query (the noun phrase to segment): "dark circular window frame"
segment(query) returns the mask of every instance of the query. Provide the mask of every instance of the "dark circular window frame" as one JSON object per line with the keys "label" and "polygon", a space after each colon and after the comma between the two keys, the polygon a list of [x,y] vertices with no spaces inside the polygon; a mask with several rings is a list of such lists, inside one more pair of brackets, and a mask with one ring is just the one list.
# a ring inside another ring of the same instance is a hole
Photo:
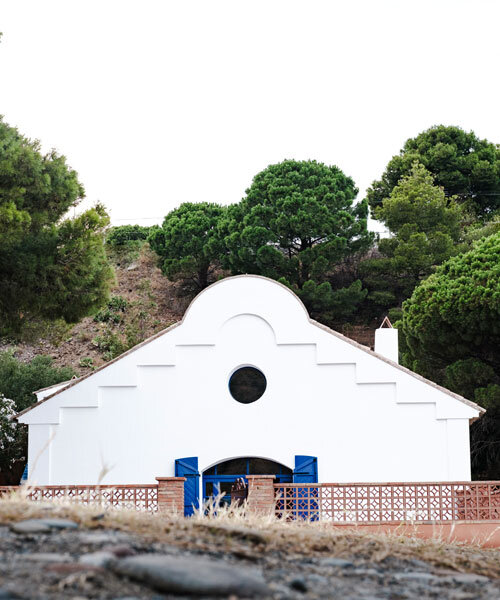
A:
{"label": "dark circular window frame", "polygon": [[264,394],[267,388],[267,380],[264,374],[259,368],[252,365],[241,365],[232,371],[229,377],[228,384],[228,389],[232,398],[239,403],[244,404],[251,404],[260,399]]}

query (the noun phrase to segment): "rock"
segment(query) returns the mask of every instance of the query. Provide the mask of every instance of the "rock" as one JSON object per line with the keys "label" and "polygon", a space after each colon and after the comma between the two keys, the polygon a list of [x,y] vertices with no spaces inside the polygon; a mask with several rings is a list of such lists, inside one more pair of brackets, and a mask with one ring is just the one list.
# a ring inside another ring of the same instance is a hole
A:
{"label": "rock", "polygon": [[59,530],[60,529],[76,529],[79,527],[77,523],[73,521],[66,519],[52,518],[45,518],[41,519],[44,523],[50,527],[50,528]]}
{"label": "rock", "polygon": [[440,582],[447,584],[459,583],[460,584],[474,584],[487,583],[491,580],[485,576],[468,573],[458,573],[449,576],[440,578]]}
{"label": "rock", "polygon": [[311,583],[315,584],[324,585],[328,584],[328,579],[322,575],[314,573],[308,575],[307,580]]}
{"label": "rock", "polygon": [[116,573],[142,582],[151,587],[163,592],[169,592],[182,594],[227,596],[233,593],[239,597],[263,596],[271,594],[260,570],[252,568],[231,565],[221,561],[192,556],[188,557],[180,557],[165,555],[139,555],[114,561],[110,564],[110,568]]}
{"label": "rock", "polygon": [[13,532],[23,534],[47,533],[54,529],[74,529],[78,528],[78,524],[72,521],[64,519],[56,519],[45,518],[41,519],[30,519],[13,523],[10,527]]}
{"label": "rock", "polygon": [[55,573],[62,575],[67,575],[75,573],[87,572],[92,571],[103,571],[102,568],[91,565],[80,563],[72,562],[74,563],[58,563],[52,564],[46,567],[46,570]]}
{"label": "rock", "polygon": [[108,545],[102,548],[102,551],[111,553],[118,558],[122,558],[136,555],[137,553],[133,548],[127,545],[123,544],[116,545]]}
{"label": "rock", "polygon": [[328,557],[319,561],[322,567],[323,566],[341,568],[348,568],[354,566],[351,561],[345,559],[332,557]]}
{"label": "rock", "polygon": [[28,520],[17,522],[10,525],[10,529],[14,532],[20,534],[50,533],[51,529],[43,520],[35,519]]}
{"label": "rock", "polygon": [[79,535],[79,539],[81,543],[86,544],[92,544],[96,545],[101,544],[116,544],[118,541],[123,543],[130,539],[130,536],[121,532],[110,530],[112,531],[82,531]]}
{"label": "rock", "polygon": [[301,592],[306,592],[308,588],[306,582],[304,578],[300,576],[293,578],[290,582],[290,586],[291,588]]}
{"label": "rock", "polygon": [[126,270],[129,271],[131,271],[137,269],[139,265],[137,264],[139,263],[133,263],[129,265]]}
{"label": "rock", "polygon": [[393,576],[397,581],[409,582],[424,583],[431,583],[440,579],[438,576],[429,573],[417,572],[404,572],[402,573],[394,573]]}
{"label": "rock", "polygon": [[115,559],[115,555],[110,552],[101,551],[82,555],[79,559],[79,563],[86,565],[95,567],[100,568],[105,568],[111,561]]}
{"label": "rock", "polygon": [[48,563],[58,563],[71,562],[72,558],[68,554],[50,553],[32,553],[28,554],[21,554],[17,557],[23,561],[43,562]]}
{"label": "rock", "polygon": [[24,597],[20,595],[14,591],[10,589],[1,587],[3,588],[0,588],[0,600],[17,600],[22,598]]}

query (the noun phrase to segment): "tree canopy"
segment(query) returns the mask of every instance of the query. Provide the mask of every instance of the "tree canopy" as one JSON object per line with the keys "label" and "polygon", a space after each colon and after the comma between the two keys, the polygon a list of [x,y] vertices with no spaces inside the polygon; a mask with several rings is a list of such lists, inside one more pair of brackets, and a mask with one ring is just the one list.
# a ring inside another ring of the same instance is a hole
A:
{"label": "tree canopy", "polygon": [[403,359],[406,366],[477,402],[487,410],[486,414],[471,426],[471,451],[472,467],[475,477],[490,479],[497,478],[500,471],[500,240],[500,233],[496,233],[477,242],[474,248],[445,262],[437,271],[416,288],[411,298],[403,304],[402,332],[405,349]]}
{"label": "tree canopy", "polygon": [[487,383],[500,384],[500,232],[477,242],[473,249],[450,259],[438,268],[436,272],[418,286],[411,297],[403,305],[402,330],[407,348],[404,358],[405,363],[414,370],[448,383],[456,391],[470,396]]}
{"label": "tree canopy", "polygon": [[434,176],[436,185],[442,186],[447,196],[456,196],[459,202],[467,204],[479,217],[484,218],[500,207],[500,147],[486,140],[481,140],[472,132],[466,132],[459,127],[439,125],[431,128],[406,141],[402,150],[390,160],[380,180],[373,182],[367,193],[370,208],[374,211],[387,198],[403,176],[409,173],[415,160],[421,163]]}
{"label": "tree canopy", "polygon": [[225,238],[228,249],[227,264],[234,273],[257,273],[276,278],[285,277],[300,288],[310,279],[318,279],[334,264],[346,255],[368,247],[373,237],[367,230],[367,206],[365,202],[353,204],[358,191],[352,179],[335,166],[329,166],[313,161],[288,160],[270,166],[255,176],[243,200],[229,211],[229,235]]}
{"label": "tree canopy", "polygon": [[183,279],[190,282],[198,292],[209,284],[209,275],[214,271],[223,252],[223,244],[220,229],[224,208],[214,203],[200,202],[202,203],[184,203],[178,208],[167,214],[161,227],[153,229],[149,238],[149,242],[153,250],[159,255],[162,271],[171,279]]}
{"label": "tree canopy", "polygon": [[431,273],[433,269],[458,251],[457,243],[461,233],[462,210],[453,198],[446,198],[444,190],[434,184],[432,175],[420,164],[415,161],[409,174],[402,177],[390,194],[375,211],[376,217],[387,225],[393,236],[379,241],[378,249],[382,256],[365,260],[360,267],[364,282],[370,291],[368,298],[376,304],[387,308],[396,306],[410,295],[417,284]]}
{"label": "tree canopy", "polygon": [[41,153],[39,143],[29,140],[0,119],[0,296],[0,320],[3,333],[19,332],[30,319],[64,319],[69,322],[74,322],[92,311],[106,300],[113,274],[106,257],[103,244],[103,231],[110,221],[103,207],[97,206],[73,219],[60,220],[69,208],[78,204],[83,197],[84,191],[75,171],[66,164],[65,158],[53,151],[45,155]]}
{"label": "tree canopy", "polygon": [[354,203],[357,193],[354,182],[338,168],[313,161],[286,160],[281,163],[271,165],[255,176],[241,203],[229,207],[224,227],[226,253],[222,263],[234,273],[254,273],[277,279],[294,289],[314,316],[322,313],[325,320],[330,322],[354,313],[366,295],[359,281],[353,281],[347,289],[334,290],[327,277],[339,262],[349,255],[366,250],[374,239],[367,229],[367,202]]}

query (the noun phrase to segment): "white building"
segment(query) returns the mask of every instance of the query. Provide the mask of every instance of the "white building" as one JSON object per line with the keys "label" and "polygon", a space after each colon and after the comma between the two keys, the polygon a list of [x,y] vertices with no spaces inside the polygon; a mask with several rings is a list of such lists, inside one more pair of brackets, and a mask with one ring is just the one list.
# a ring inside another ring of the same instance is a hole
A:
{"label": "white building", "polygon": [[224,279],[204,290],[194,299],[181,322],[163,331],[87,376],[38,392],[38,403],[19,415],[19,421],[29,425],[29,478],[39,485],[96,484],[104,472],[103,484],[155,483],[155,476],[187,475],[186,490],[189,501],[209,495],[218,487],[226,491],[236,477],[251,473],[275,473],[279,481],[366,482],[470,481],[469,425],[484,409],[397,364],[397,330],[380,328],[376,333],[376,353],[310,319],[301,301],[289,289],[271,279],[247,275]]}

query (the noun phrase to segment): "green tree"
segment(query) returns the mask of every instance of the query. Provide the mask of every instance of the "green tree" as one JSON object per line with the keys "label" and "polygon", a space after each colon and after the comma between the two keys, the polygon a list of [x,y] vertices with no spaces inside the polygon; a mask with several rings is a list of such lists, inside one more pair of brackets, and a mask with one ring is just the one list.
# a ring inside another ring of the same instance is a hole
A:
{"label": "green tree", "polygon": [[105,255],[102,234],[109,221],[103,206],[97,206],[74,219],[60,220],[69,208],[78,204],[83,197],[84,191],[75,173],[66,163],[65,158],[54,151],[44,155],[40,151],[39,143],[30,141],[0,119],[0,333],[19,333],[28,321],[39,318],[50,320],[60,318],[73,322],[90,313],[106,300],[113,274]]}
{"label": "green tree", "polygon": [[15,413],[19,412],[37,402],[34,391],[71,379],[75,373],[70,367],[55,367],[50,356],[37,356],[28,363],[23,363],[17,359],[12,351],[0,352],[0,427],[4,432],[4,447],[0,453],[0,484],[11,485],[18,483],[26,462],[27,442],[27,432],[24,424],[9,428],[6,421]]}
{"label": "green tree", "polygon": [[[332,269],[345,257],[364,250],[371,244],[373,237],[367,230],[367,202],[353,203],[358,192],[353,181],[338,168],[313,161],[286,160],[281,163],[272,165],[256,175],[244,198],[239,204],[229,207],[225,224],[227,253],[223,263],[234,273],[255,273],[281,280],[297,291],[311,311],[315,312],[321,306],[331,312],[337,303],[327,277]],[[353,299],[357,290],[358,284],[351,289],[349,296]],[[355,311],[356,305],[350,305]]]}
{"label": "green tree", "polygon": [[[477,241],[473,249],[450,259],[438,268],[436,272],[418,286],[411,297],[403,305],[402,331],[404,338],[403,362],[408,367],[483,405],[487,410],[486,415],[479,420],[486,421],[472,428],[472,446],[476,453],[473,457],[476,473],[485,474],[491,466],[497,464],[500,468],[499,428],[494,438],[484,439],[485,431],[496,431],[491,425],[491,419],[500,423],[500,232]],[[495,478],[500,476],[500,470],[492,474]]]}
{"label": "green tree", "polygon": [[397,305],[409,296],[417,284],[431,273],[435,267],[460,250],[457,244],[461,234],[462,210],[453,198],[446,198],[443,188],[434,185],[433,176],[420,164],[415,161],[409,174],[402,177],[391,193],[375,211],[376,217],[384,223],[392,233],[391,237],[380,240],[378,247],[381,257],[364,260],[360,268],[364,283],[370,291],[368,298],[377,305],[386,308]]}
{"label": "green tree", "polygon": [[374,211],[387,198],[403,176],[409,173],[415,160],[422,164],[434,177],[437,185],[442,186],[447,196],[456,196],[459,202],[467,205],[481,218],[487,218],[490,213],[500,208],[500,146],[479,138],[472,132],[466,132],[459,127],[439,125],[426,130],[414,138],[408,139],[400,153],[390,160],[380,180],[374,181],[367,194],[370,207]]}
{"label": "green tree", "polygon": [[225,210],[222,206],[212,203],[184,203],[166,216],[161,227],[153,230],[149,238],[150,247],[160,256],[160,265],[164,274],[170,279],[174,280],[179,279],[189,283],[198,291],[206,287],[210,282],[210,277],[218,265],[223,249],[223,242],[220,230],[220,223]]}

